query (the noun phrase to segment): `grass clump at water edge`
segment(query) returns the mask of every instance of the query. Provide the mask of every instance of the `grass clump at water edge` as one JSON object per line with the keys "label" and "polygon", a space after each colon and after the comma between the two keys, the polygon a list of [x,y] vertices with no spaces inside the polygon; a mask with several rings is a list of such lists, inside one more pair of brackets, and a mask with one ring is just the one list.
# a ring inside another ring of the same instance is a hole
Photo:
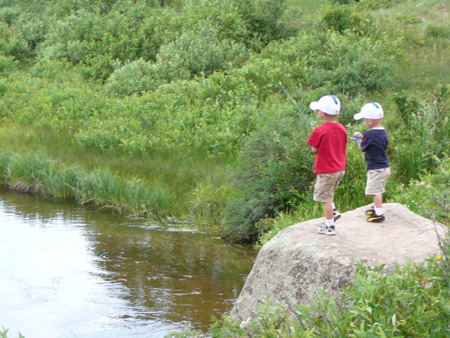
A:
{"label": "grass clump at water edge", "polygon": [[125,179],[105,168],[88,171],[76,166],[67,167],[63,163],[51,160],[41,155],[30,154],[20,155],[9,152],[0,153],[0,177],[4,185],[12,190],[36,194],[43,196],[73,200],[83,205],[89,205],[106,209],[110,209],[120,214],[125,214],[130,216],[163,218],[171,216],[172,205],[174,204],[173,197],[165,192],[158,183],[151,185],[145,183],[138,179]]}

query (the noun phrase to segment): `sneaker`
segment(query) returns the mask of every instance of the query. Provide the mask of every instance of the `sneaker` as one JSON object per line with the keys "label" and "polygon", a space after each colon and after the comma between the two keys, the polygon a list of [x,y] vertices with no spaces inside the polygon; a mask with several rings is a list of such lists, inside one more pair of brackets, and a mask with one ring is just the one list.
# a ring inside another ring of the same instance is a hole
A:
{"label": "sneaker", "polygon": [[319,234],[328,235],[335,235],[335,228],[334,226],[328,227],[324,224],[323,226],[319,228],[318,232]]}
{"label": "sneaker", "polygon": [[366,210],[365,213],[366,215],[371,216],[374,214],[375,214],[374,207],[373,205],[371,208],[371,209]]}
{"label": "sneaker", "polygon": [[383,222],[385,219],[384,215],[378,215],[374,213],[366,219],[368,220],[366,221],[371,222],[377,222],[375,223]]}
{"label": "sneaker", "polygon": [[340,212],[336,209],[333,209],[333,213],[334,221],[337,221],[341,216]]}

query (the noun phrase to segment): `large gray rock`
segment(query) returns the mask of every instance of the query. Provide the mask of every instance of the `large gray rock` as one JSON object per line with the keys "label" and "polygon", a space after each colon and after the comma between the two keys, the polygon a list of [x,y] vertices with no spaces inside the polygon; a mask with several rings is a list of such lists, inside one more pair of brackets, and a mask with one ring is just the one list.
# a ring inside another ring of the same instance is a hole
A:
{"label": "large gray rock", "polygon": [[367,223],[365,212],[370,206],[366,206],[344,213],[336,223],[336,236],[319,235],[317,231],[324,218],[310,220],[289,227],[280,232],[262,248],[231,313],[234,318],[244,321],[256,313],[257,305],[266,300],[274,304],[278,301],[288,309],[295,304],[308,304],[310,295],[315,294],[321,285],[331,295],[337,296],[356,271],[354,265],[362,260],[373,266],[384,264],[386,273],[392,271],[398,263],[401,267],[408,261],[421,262],[432,255],[440,252],[439,239],[446,235],[446,228],[412,212],[405,206],[393,203],[383,205],[387,221],[380,223]]}

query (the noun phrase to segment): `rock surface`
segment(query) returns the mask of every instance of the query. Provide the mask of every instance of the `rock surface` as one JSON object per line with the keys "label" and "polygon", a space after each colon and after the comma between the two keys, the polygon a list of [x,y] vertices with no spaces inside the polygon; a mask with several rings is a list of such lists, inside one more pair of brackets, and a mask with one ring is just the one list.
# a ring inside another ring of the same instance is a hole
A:
{"label": "rock surface", "polygon": [[363,260],[372,266],[384,264],[386,273],[394,270],[396,264],[403,266],[407,261],[420,262],[436,253],[440,253],[439,238],[445,236],[446,228],[412,212],[402,204],[384,203],[386,219],[384,223],[367,223],[365,212],[370,205],[344,213],[340,219],[336,221],[336,236],[319,235],[317,231],[324,218],[310,220],[286,228],[265,244],[261,250],[231,313],[232,317],[241,320],[246,320],[256,312],[258,304],[266,300],[274,304],[278,301],[288,309],[295,304],[308,304],[310,295],[315,294],[321,285],[332,295],[336,295],[355,274],[354,264]]}

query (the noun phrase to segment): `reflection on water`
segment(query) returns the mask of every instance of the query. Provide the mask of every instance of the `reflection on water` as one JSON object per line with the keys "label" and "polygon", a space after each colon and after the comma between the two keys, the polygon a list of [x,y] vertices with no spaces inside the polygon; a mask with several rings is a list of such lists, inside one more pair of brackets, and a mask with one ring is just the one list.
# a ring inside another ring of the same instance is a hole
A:
{"label": "reflection on water", "polygon": [[68,204],[45,201],[33,197],[0,191],[0,327],[10,328],[9,337],[16,337],[19,331],[28,338],[52,337],[159,337],[189,327],[206,331],[211,323],[211,316],[217,317],[231,309],[233,300],[238,295],[255,256],[255,252],[247,247],[238,246],[198,233],[153,230],[139,223],[119,218],[113,215]]}

